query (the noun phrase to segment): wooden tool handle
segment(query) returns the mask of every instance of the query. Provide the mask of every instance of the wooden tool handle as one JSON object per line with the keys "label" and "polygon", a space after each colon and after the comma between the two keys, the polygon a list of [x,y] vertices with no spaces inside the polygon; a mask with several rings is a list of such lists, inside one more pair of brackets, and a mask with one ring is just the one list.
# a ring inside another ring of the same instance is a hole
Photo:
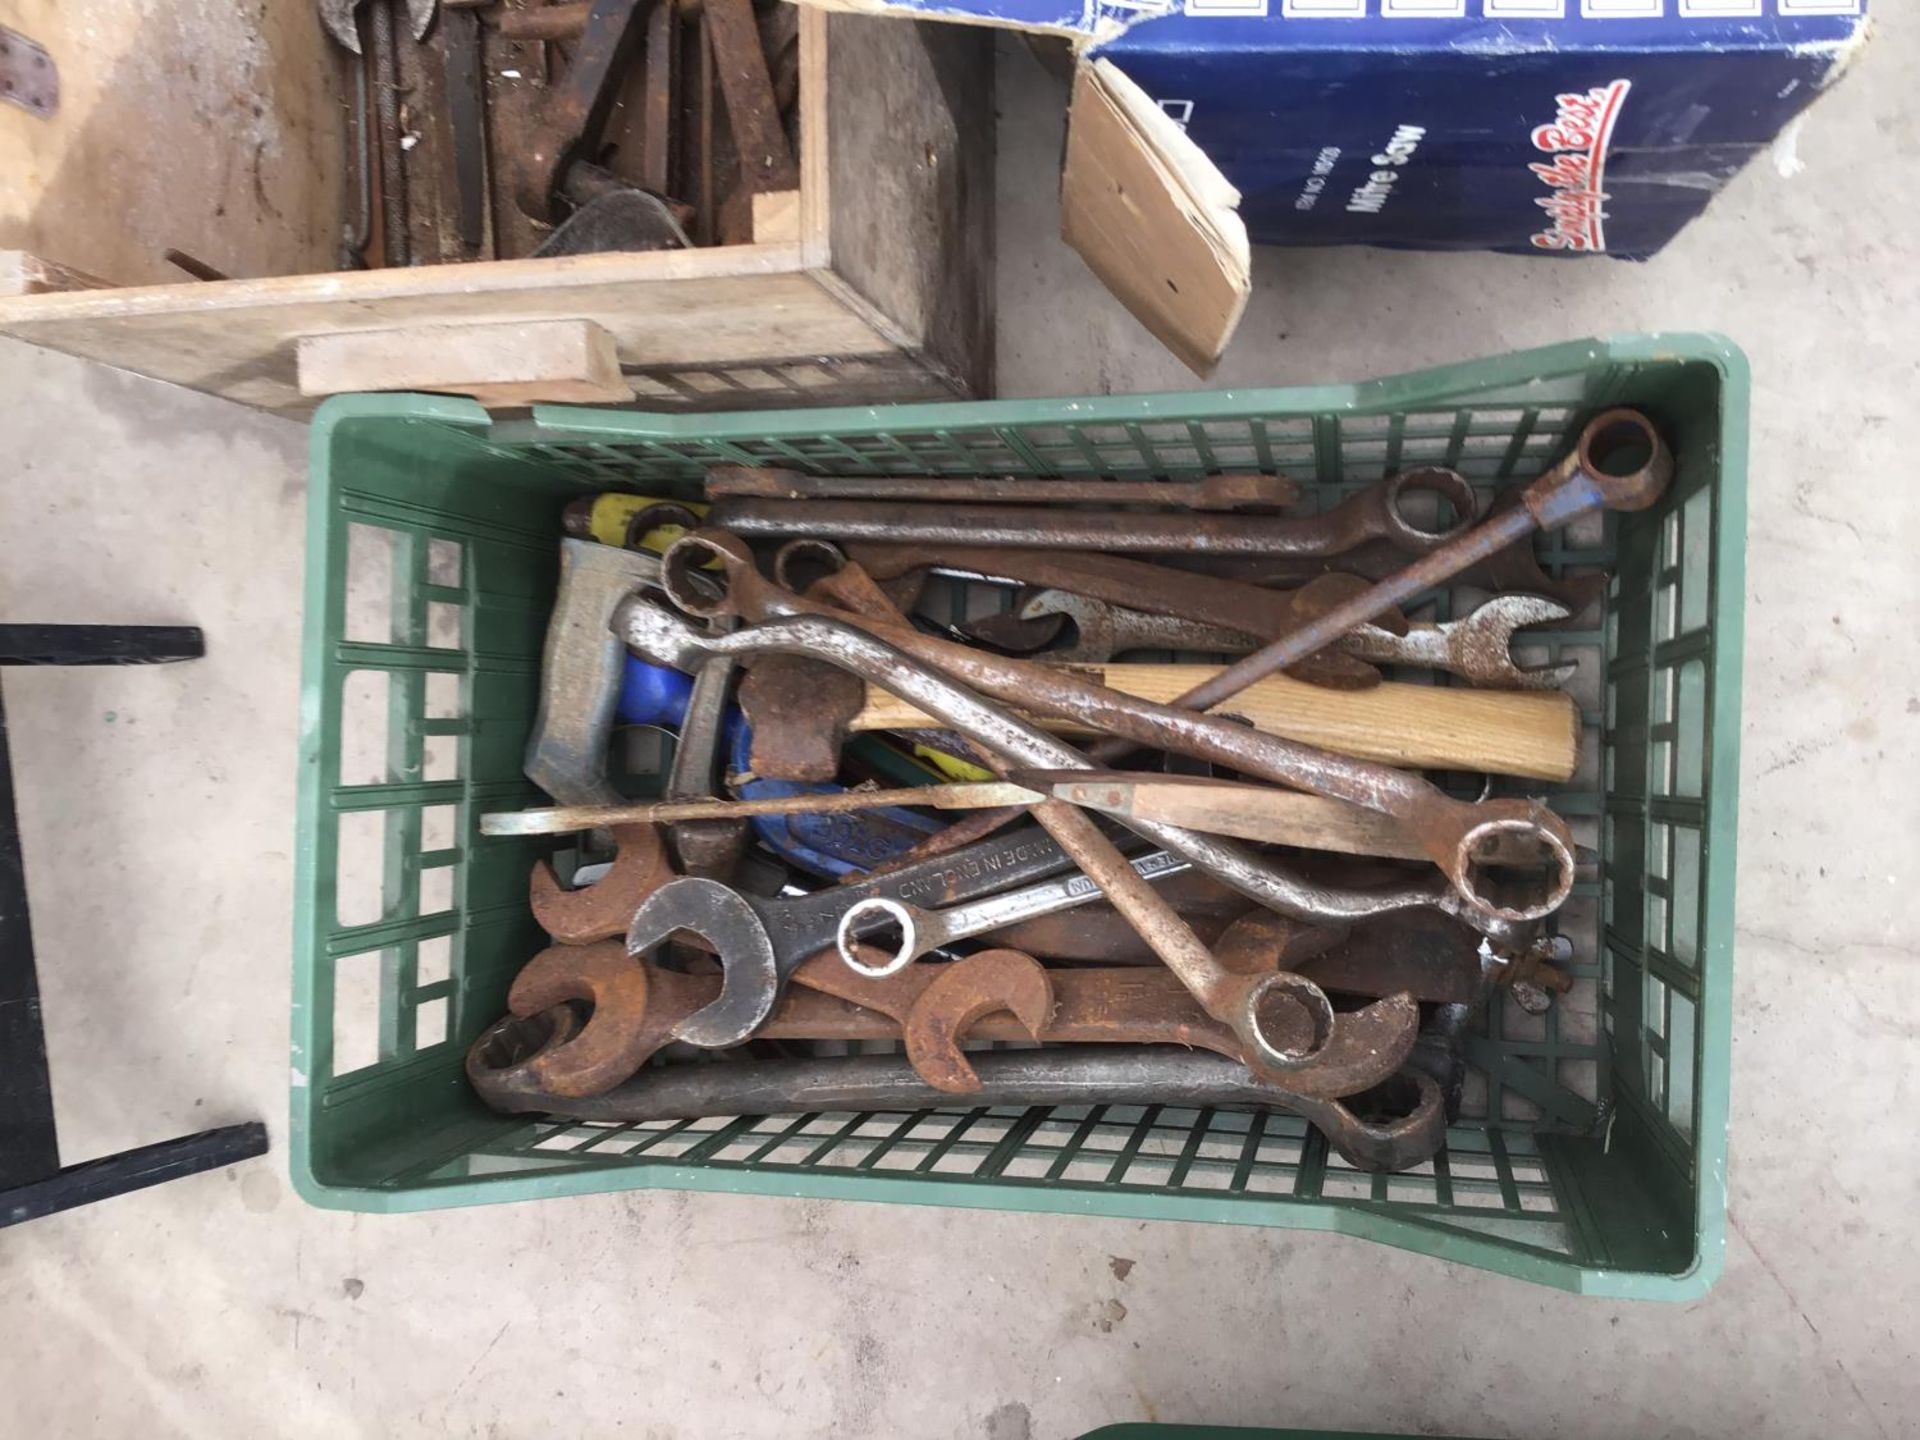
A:
{"label": "wooden tool handle", "polygon": [[[1245,718],[1260,730],[1342,754],[1408,768],[1458,769],[1560,782],[1570,779],[1578,763],[1580,717],[1572,698],[1562,692],[1506,692],[1388,682],[1367,690],[1334,690],[1277,675],[1258,682],[1216,710]],[[1161,703],[1169,702],[1223,667],[1167,664],[1121,664],[1072,668],[1125,693]],[[928,716],[877,687],[869,685],[866,705],[851,725],[854,731],[939,727]],[[1065,734],[1089,734],[1071,722],[1042,719],[1041,724]]]}

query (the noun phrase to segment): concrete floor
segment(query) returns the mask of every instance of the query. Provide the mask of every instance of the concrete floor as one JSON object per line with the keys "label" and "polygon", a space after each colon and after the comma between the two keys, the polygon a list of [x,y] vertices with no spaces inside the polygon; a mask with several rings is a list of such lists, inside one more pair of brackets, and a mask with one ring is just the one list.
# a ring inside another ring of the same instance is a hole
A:
{"label": "concrete floor", "polygon": [[[1914,953],[1920,790],[1906,747],[1920,738],[1915,407],[1920,271],[1910,229],[1920,176],[1919,29],[1891,4],[1876,49],[1806,127],[1797,179],[1757,165],[1665,257],[1647,267],[1359,253],[1262,253],[1256,295],[1219,384],[1354,378],[1596,332],[1708,326],[1734,335],[1752,354],[1756,379],[1729,1249],[1725,1277],[1707,1300],[1675,1307],[1584,1301],[1347,1239],[1237,1229],[670,1194],[633,1194],[379,1220],[308,1209],[288,1189],[284,1154],[0,1235],[0,1379],[13,1434],[958,1435],[1059,1437],[1126,1419],[1337,1426],[1501,1436],[1913,1434],[1920,1407],[1917,1147],[1911,1117],[1920,974]],[[12,620],[197,622],[211,634],[209,658],[184,668],[9,673],[6,686],[65,1152],[69,1161],[256,1115],[283,1134],[305,431],[219,402],[11,344],[0,348],[0,613]],[[1001,375],[1005,395],[1144,390],[1192,383],[1053,241],[1060,100],[1026,54],[1007,46],[1002,63]]]}

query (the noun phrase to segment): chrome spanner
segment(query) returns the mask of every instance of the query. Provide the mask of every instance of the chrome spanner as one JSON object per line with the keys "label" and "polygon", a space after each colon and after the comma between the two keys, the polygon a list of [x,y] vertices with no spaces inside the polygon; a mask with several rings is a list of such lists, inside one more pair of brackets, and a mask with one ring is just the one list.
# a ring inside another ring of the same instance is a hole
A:
{"label": "chrome spanner", "polygon": [[[934,913],[895,899],[875,895],[858,901],[842,915],[835,940],[842,959],[854,972],[881,979],[902,969],[920,957],[958,941],[1106,898],[1097,883],[1085,874],[1076,874],[948,907]],[[1191,861],[1164,851],[1155,851],[1130,860],[1131,867],[1145,879],[1158,880],[1193,868]],[[880,965],[869,965],[859,954],[860,936],[869,950],[889,948],[871,934],[890,921],[898,927],[901,936],[894,954]]]}
{"label": "chrome spanner", "polygon": [[[1492,598],[1461,619],[1438,624],[1411,624],[1402,636],[1370,623],[1353,630],[1337,644],[1344,653],[1375,663],[1417,666],[1451,673],[1490,689],[1553,689],[1561,687],[1578,669],[1573,662],[1537,667],[1519,665],[1510,652],[1515,633],[1522,628],[1567,619],[1572,612],[1553,600],[1531,595],[1503,595]],[[1072,621],[1079,635],[1075,644],[1035,656],[1051,663],[1100,662],[1132,649],[1182,649],[1242,654],[1263,643],[1252,634],[1130,609],[1057,589],[1046,589],[1030,597],[1016,613],[1025,622],[1061,614]]]}

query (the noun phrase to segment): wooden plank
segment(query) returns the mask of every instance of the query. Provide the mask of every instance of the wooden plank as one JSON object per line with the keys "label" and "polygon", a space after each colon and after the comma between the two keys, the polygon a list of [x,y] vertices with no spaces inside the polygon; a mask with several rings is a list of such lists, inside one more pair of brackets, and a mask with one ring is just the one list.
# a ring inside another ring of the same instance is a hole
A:
{"label": "wooden plank", "polygon": [[596,255],[24,297],[0,302],[0,333],[268,409],[304,414],[314,402],[298,393],[295,343],[306,336],[485,321],[594,319],[612,332],[624,367],[705,366],[818,356],[879,356],[890,352],[889,342],[803,271],[799,245]]}
{"label": "wooden plank", "polygon": [[114,283],[20,250],[2,250],[0,254],[0,297],[8,297],[55,293],[77,290],[115,289]]}
{"label": "wooden plank", "polygon": [[797,242],[801,239],[801,216],[800,193],[797,189],[756,193],[751,197],[753,240],[759,244]]}
{"label": "wooden plank", "polygon": [[[832,205],[829,269],[848,292],[862,299],[927,366],[965,393],[992,393],[993,226],[993,61],[991,33],[975,27],[808,11],[806,18],[827,22],[824,70],[828,174]],[[802,95],[814,82],[803,53]]]}
{"label": "wooden plank", "polygon": [[1063,238],[1144,326],[1197,374],[1210,374],[1238,324],[1250,292],[1250,253],[1245,228],[1236,211],[1239,196],[1200,150],[1136,84],[1106,60],[1083,63],[1076,72],[1061,193]]}
{"label": "wooden plank", "polygon": [[417,327],[413,329],[311,336],[297,342],[299,390],[308,397],[364,391],[411,391],[468,395],[492,409],[544,403],[621,403],[633,399],[633,386],[622,378],[613,336],[602,326],[587,320]]}
{"label": "wooden plank", "polygon": [[229,274],[259,276],[333,269],[341,230],[345,58],[320,29],[315,4],[155,4],[153,0],[11,0],[0,9],[7,24],[46,45],[61,70],[61,104],[44,120],[12,105],[0,105],[0,248],[22,249],[125,284],[161,283],[178,278],[162,257],[168,247],[184,249]]}

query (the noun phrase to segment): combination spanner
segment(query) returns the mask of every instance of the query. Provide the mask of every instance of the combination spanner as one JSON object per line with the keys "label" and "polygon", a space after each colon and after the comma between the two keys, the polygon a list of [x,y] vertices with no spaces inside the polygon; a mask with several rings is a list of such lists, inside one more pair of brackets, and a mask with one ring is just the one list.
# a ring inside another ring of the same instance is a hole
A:
{"label": "combination spanner", "polygon": [[[1462,618],[1438,624],[1410,623],[1402,635],[1373,624],[1358,627],[1339,642],[1341,652],[1375,663],[1415,666],[1445,671],[1490,689],[1553,689],[1561,687],[1578,668],[1571,663],[1534,667],[1517,663],[1511,649],[1515,634],[1523,628],[1568,619],[1571,612],[1554,600],[1524,594],[1493,597]],[[1074,644],[1033,654],[1030,658],[1050,663],[1103,662],[1129,650],[1162,649],[1244,654],[1262,642],[1250,633],[1174,619],[1051,588],[1030,597],[1014,614],[1020,622],[1037,622],[1056,616],[1071,622],[1077,635]],[[1003,634],[989,617],[963,628],[989,642]]]}
{"label": "combination spanner", "polygon": [[[1004,927],[1067,910],[1105,898],[1098,885],[1085,874],[1066,876],[933,911],[879,894],[855,900],[840,918],[836,934],[838,953],[854,973],[879,978],[895,973],[927,954]],[[1131,859],[1130,864],[1145,879],[1156,880],[1192,869],[1192,861],[1161,850]],[[890,927],[898,928],[899,938],[890,955],[877,966],[862,957],[861,950],[885,952],[889,948],[875,937]],[[863,944],[856,943],[861,936],[871,937]]]}
{"label": "combination spanner", "polygon": [[[1064,591],[1177,618],[1249,633],[1263,640],[1287,634],[1310,616],[1364,587],[1365,582],[1342,575],[1323,575],[1297,591],[1283,592],[1179,570],[1166,565],[1120,555],[1034,549],[997,548],[981,545],[850,544],[843,549],[823,541],[810,541],[810,552],[816,564],[855,562],[841,573],[865,572],[879,582],[933,570],[947,575],[1004,580]],[[1290,671],[1296,678],[1344,688],[1365,688],[1379,683],[1379,673],[1363,661],[1337,652],[1312,657]],[[1395,629],[1397,616],[1383,616],[1380,624]],[[1012,649],[1025,648],[1016,632]],[[775,577],[786,584],[776,560]]]}
{"label": "combination spanner", "polygon": [[711,1049],[741,1043],[764,1021],[789,976],[812,955],[835,946],[841,914],[850,905],[870,896],[910,902],[951,903],[1042,880],[1071,867],[1072,862],[1059,844],[1030,826],[956,853],[882,875],[796,898],[763,899],[747,896],[717,881],[695,878],[673,879],[655,889],[631,916],[626,932],[631,954],[646,955],[677,931],[691,931],[705,938],[722,959],[725,982],[719,998],[677,1027],[676,1037]]}
{"label": "combination spanner", "polygon": [[1408,1067],[1393,1078],[1404,1085],[1406,1100],[1389,1119],[1364,1118],[1356,1102],[1310,1101],[1257,1078],[1234,1059],[1165,1046],[1112,1046],[991,1052],[974,1057],[982,1089],[960,1100],[924,1083],[904,1056],[861,1055],[842,1058],[649,1067],[607,1093],[581,1099],[558,1096],[541,1086],[523,1062],[556,1036],[569,1034],[578,1021],[570,1007],[560,1007],[531,1018],[510,1017],[482,1034],[469,1053],[467,1074],[485,1103],[507,1113],[537,1112],[593,1121],[622,1122],[776,1114],[909,1112],[947,1108],[1119,1105],[1280,1108],[1307,1119],[1349,1163],[1369,1171],[1401,1171],[1429,1160],[1445,1140],[1446,1116],[1441,1089],[1431,1078]]}
{"label": "combination spanner", "polygon": [[[1522,938],[1515,930],[1556,911],[1572,889],[1575,867],[1574,844],[1564,822],[1538,802],[1506,799],[1465,802],[1451,798],[1417,775],[1336,755],[1251,729],[1222,716],[1194,712],[1129,697],[1069,671],[983,653],[969,647],[829,609],[787,592],[759,575],[743,542],[722,532],[700,531],[684,537],[667,553],[663,586],[676,605],[693,614],[728,613],[748,620],[825,613],[834,623],[819,635],[824,654],[839,650],[838,662],[855,668],[846,628],[880,639],[882,652],[896,657],[866,677],[930,714],[938,712],[901,687],[928,680],[926,665],[986,695],[1028,711],[1070,718],[1129,742],[1194,755],[1248,775],[1359,805],[1398,818],[1439,868],[1454,890],[1364,911],[1426,903],[1453,910],[1490,936],[1504,942]],[[1306,919],[1355,919],[1357,912],[1303,905],[1285,878],[1241,848],[1229,847],[1214,875],[1259,902]],[[1529,836],[1540,849],[1545,868],[1535,874],[1488,866],[1480,853],[1485,842]],[[718,558],[727,590],[718,601],[681,583],[681,571]],[[1088,760],[1022,723],[1020,734],[1039,736],[1041,750],[1074,759],[1022,761],[1041,769],[1088,767]],[[714,643],[725,653],[771,645],[764,624]],[[650,627],[648,617],[630,601],[621,624],[630,645]],[[665,642],[700,664],[698,636],[689,648],[672,634]],[[1002,734],[1011,718],[990,709],[984,713]],[[902,668],[898,651],[915,657]],[[1185,843],[1165,847],[1193,854]]]}
{"label": "combination spanner", "polygon": [[[908,544],[975,545],[1106,552],[1332,556],[1374,540],[1385,540],[1411,555],[1424,555],[1471,527],[1478,503],[1471,487],[1454,471],[1424,468],[1401,472],[1353,494],[1322,514],[1301,517],[1229,514],[1159,514],[1119,510],[1043,510],[984,505],[818,499],[720,498],[708,510],[708,524],[754,538],[815,537]],[[1424,528],[1407,517],[1401,503],[1409,491],[1438,493],[1446,499],[1453,516],[1436,528]]]}
{"label": "combination spanner", "polygon": [[[1033,815],[1094,881],[1210,1014],[1234,1031],[1252,1057],[1283,1071],[1310,1065],[1332,1040],[1336,1019],[1324,991],[1288,971],[1241,975],[1222,967],[1173,909],[1131,867],[1084,813],[1056,800],[1035,805]],[[1005,762],[1051,768],[1087,768],[1086,758],[1039,729],[992,705],[849,623],[815,616],[790,617],[720,637],[705,637],[683,619],[637,596],[624,605],[617,625],[630,646],[660,663],[696,668],[708,654],[803,653],[825,658],[902,696]],[[1240,847],[1176,827],[1135,820],[1128,827],[1163,847],[1189,857],[1200,867],[1264,904],[1276,887],[1265,864]],[[759,1014],[769,1008],[778,986],[768,958],[757,964],[751,956],[728,968],[729,979],[750,968],[762,974],[750,984],[766,997]],[[1306,1044],[1277,1038],[1278,1017],[1291,1011],[1313,1016],[1312,1037]],[[654,944],[667,933],[656,919],[646,938]],[[1417,1023],[1417,1011],[1408,1000],[1409,1023]]]}
{"label": "combination spanner", "polygon": [[[1415,1040],[1401,1005],[1384,1005],[1344,1018],[1333,1043],[1310,1070],[1283,1076],[1266,1073],[1227,1028],[1206,1014],[1166,967],[1112,967],[1049,971],[1020,951],[990,950],[954,963],[926,962],[878,979],[855,975],[831,949],[806,960],[756,1035],[757,1039],[846,1041],[904,1039],[921,1075],[944,1090],[970,1089],[971,1069],[959,1047],[963,1039],[1083,1044],[1158,1043],[1204,1048],[1240,1060],[1298,1095],[1327,1099],[1357,1093],[1382,1081],[1404,1062]],[[679,1025],[718,996],[720,975],[681,973],[629,955],[618,941],[549,947],[523,966],[509,993],[509,1011],[526,1018],[573,1000],[587,1003],[591,1011],[569,1036],[546,1046],[529,1066],[544,1089],[574,1097],[601,1093],[626,1078],[673,1040]],[[1261,946],[1255,968],[1271,968],[1273,946]]]}

